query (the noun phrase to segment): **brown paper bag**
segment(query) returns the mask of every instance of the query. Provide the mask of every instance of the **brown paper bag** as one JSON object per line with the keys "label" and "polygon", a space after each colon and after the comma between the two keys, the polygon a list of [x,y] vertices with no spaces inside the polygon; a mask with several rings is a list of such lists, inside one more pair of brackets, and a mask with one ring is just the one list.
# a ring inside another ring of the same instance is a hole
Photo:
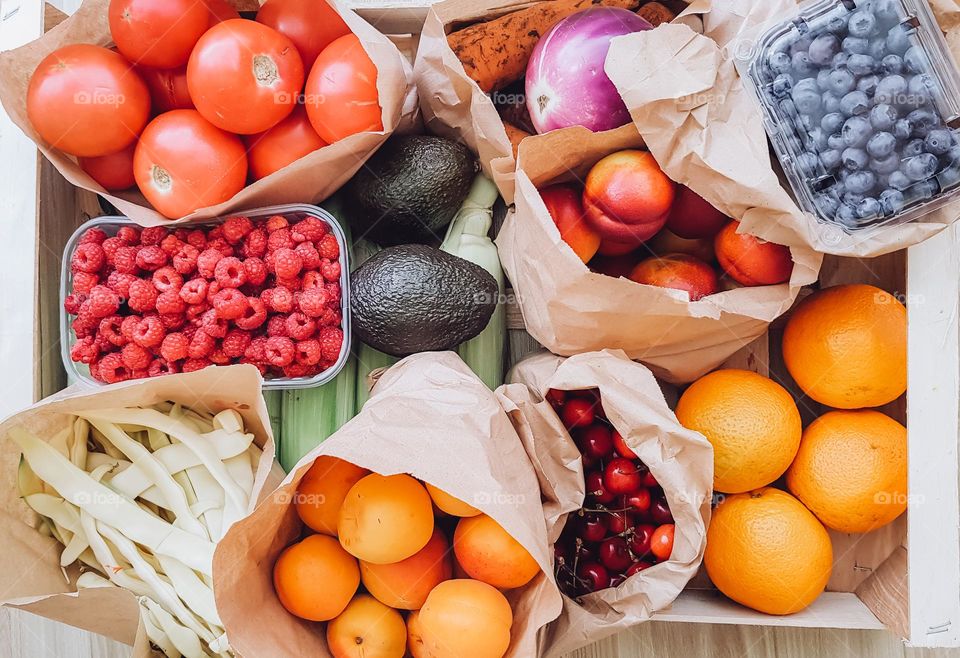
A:
{"label": "brown paper bag", "polygon": [[[312,153],[277,172],[246,187],[229,200],[214,206],[197,210],[181,220],[190,221],[220,216],[236,211],[285,203],[314,203],[325,199],[347,181],[395,130],[410,126],[419,114],[410,65],[392,42],[352,11],[331,3],[356,35],[378,69],[377,84],[382,112],[383,131],[358,133]],[[17,49],[0,53],[0,100],[13,121],[38,147],[68,181],[80,187],[101,194],[124,214],[143,226],[172,223],[153,209],[136,188],[118,193],[108,193],[80,168],[75,158],[45,144],[30,124],[26,110],[26,92],[31,74],[42,59],[61,46],[77,43],[110,44],[111,39],[107,21],[108,0],[85,0],[76,13],[38,39]]]}
{"label": "brown paper bag", "polygon": [[[503,265],[514,288],[529,333],[552,352],[563,355],[607,348],[620,349],[651,367],[658,376],[672,382],[689,382],[715,368],[739,349],[762,334],[770,322],[790,308],[801,287],[816,281],[822,257],[804,246],[790,247],[795,266],[789,282],[775,286],[745,287],[723,291],[692,303],[685,292],[637,284],[625,278],[615,278],[591,272],[563,241],[536,188],[550,183],[583,179],[589,169],[603,157],[618,150],[644,147],[644,143],[633,124],[603,133],[594,133],[582,128],[569,128],[526,139],[521,147],[517,176],[516,208],[508,217],[496,241]],[[702,174],[715,190],[725,182],[707,171]]]}
{"label": "brown paper bag", "polygon": [[[558,454],[567,459],[578,450],[544,396],[550,388],[568,391],[598,388],[605,415],[662,486],[675,521],[675,539],[671,559],[634,575],[617,588],[591,593],[576,601],[564,595],[562,616],[547,627],[541,656],[560,656],[646,620],[671,604],[699,568],[706,542],[706,528],[710,516],[713,472],[713,446],[700,434],[682,427],[666,403],[655,378],[644,366],[630,361],[622,351],[604,350],[564,359],[545,352],[522,361],[508,375],[509,384],[498,390],[498,396],[513,418],[522,418],[520,435],[534,463],[550,467],[549,478],[541,478],[542,494],[547,501],[555,501],[567,513],[581,508],[585,499],[582,465],[556,462]],[[557,537],[567,517],[555,518],[550,537]]]}
{"label": "brown paper bag", "polygon": [[[812,248],[819,252],[858,257],[877,256],[916,244],[939,232],[960,216],[960,202],[952,203],[917,222],[851,234],[821,223],[798,207],[781,176],[778,163],[772,161],[758,101],[741,80],[736,69],[736,58],[750,55],[759,36],[769,27],[797,13],[795,0],[737,0],[719,3],[703,16],[704,36],[677,24],[614,39],[604,68],[625,100],[640,134],[666,173],[676,181],[687,184],[717,208],[741,221],[741,229],[775,243]],[[951,0],[935,0],[931,3],[955,55],[960,54],[960,7]]]}
{"label": "brown paper bag", "polygon": [[562,603],[551,572],[551,558],[536,475],[510,422],[494,395],[453,352],[416,354],[401,361],[382,374],[360,414],[306,456],[294,468],[280,486],[249,517],[234,525],[218,546],[213,560],[216,604],[235,650],[246,656],[329,656],[322,625],[301,620],[286,612],[274,594],[271,569],[280,551],[300,537],[301,524],[291,501],[301,478],[319,454],[333,455],[381,474],[409,473],[436,486],[489,514],[528,550],[543,570],[527,586],[506,593],[515,614],[509,657],[522,658],[538,655],[537,632],[559,614]]}
{"label": "brown paper bag", "polygon": [[139,621],[139,609],[134,594],[119,588],[76,589],[74,582],[80,572],[76,565],[62,571],[58,562],[63,547],[54,539],[36,531],[37,516],[20,499],[16,477],[21,452],[6,436],[10,429],[21,425],[43,438],[63,428],[73,410],[127,406],[142,406],[170,400],[212,412],[232,407],[242,415],[246,430],[256,435],[256,444],[263,448],[254,483],[251,510],[263,492],[272,490],[282,476],[274,461],[275,447],[266,406],[260,391],[262,380],[256,368],[248,365],[237,365],[149,379],[135,380],[97,388],[72,387],[6,419],[0,426],[0,468],[3,474],[0,486],[0,544],[9,549],[0,569],[0,605],[18,608],[135,646],[134,656],[150,656],[149,643]]}

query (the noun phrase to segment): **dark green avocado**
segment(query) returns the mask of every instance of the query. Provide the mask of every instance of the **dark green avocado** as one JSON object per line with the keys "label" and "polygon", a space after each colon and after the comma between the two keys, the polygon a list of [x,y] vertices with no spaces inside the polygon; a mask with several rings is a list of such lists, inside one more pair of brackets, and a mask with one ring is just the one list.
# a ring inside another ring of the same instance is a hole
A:
{"label": "dark green avocado", "polygon": [[429,246],[412,244],[387,248],[374,255],[351,274],[351,309],[353,330],[358,338],[368,345],[387,354],[400,357],[420,352],[452,349],[479,334],[487,325],[496,307],[499,289],[496,280],[480,266]]}
{"label": "dark green avocado", "polygon": [[442,239],[446,228],[465,200],[478,169],[476,158],[463,144],[440,137],[419,135],[398,135],[390,138],[342,189],[354,236],[367,238],[383,246],[397,245],[415,242],[434,243]]}

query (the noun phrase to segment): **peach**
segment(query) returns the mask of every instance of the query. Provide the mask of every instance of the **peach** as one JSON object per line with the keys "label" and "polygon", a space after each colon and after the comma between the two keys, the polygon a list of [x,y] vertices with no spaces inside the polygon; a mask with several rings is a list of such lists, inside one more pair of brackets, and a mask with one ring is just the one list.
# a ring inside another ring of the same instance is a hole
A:
{"label": "peach", "polygon": [[503,658],[510,644],[513,615],[509,602],[496,588],[476,580],[446,580],[432,590],[418,616],[416,623],[425,652],[421,655],[438,658],[443,657],[472,658]]}
{"label": "peach", "polygon": [[349,489],[370,472],[336,457],[321,455],[315,461],[299,483],[295,499],[295,504],[298,514],[303,522],[314,531],[333,536],[337,535],[337,523],[341,505]]}
{"label": "peach", "polygon": [[731,220],[717,235],[714,242],[717,259],[722,269],[733,279],[744,286],[774,285],[788,281],[792,273],[793,263],[789,248],[785,246],[764,241],[752,235],[737,233],[739,222]]}
{"label": "peach", "polygon": [[499,589],[510,589],[520,587],[529,582],[541,569],[526,549],[492,518],[484,514],[475,517],[460,519],[454,534],[454,549],[458,562],[471,577],[489,584]]}
{"label": "peach", "polygon": [[407,627],[402,615],[369,595],[359,593],[347,606],[342,613],[327,625],[326,634],[328,647],[334,658],[403,658],[407,644]]}
{"label": "peach", "polygon": [[583,198],[583,203],[587,219],[603,240],[624,243],[640,244],[652,237],[664,226],[675,196],[675,185],[662,171],[650,152],[635,150],[624,150],[607,156],[596,163],[587,175]]}
{"label": "peach", "polygon": [[714,269],[697,258],[684,254],[668,254],[649,258],[643,261],[630,273],[629,278],[637,283],[680,290],[688,292],[691,301],[696,301],[706,296],[716,293],[718,289],[718,281]]}
{"label": "peach", "polygon": [[646,244],[654,254],[661,255],[673,253],[680,253],[690,255],[708,263],[713,263],[715,259],[713,239],[689,239],[680,237],[667,228],[665,228]]}
{"label": "peach", "polygon": [[587,222],[584,216],[581,193],[575,186],[568,184],[558,184],[546,187],[539,190],[542,199],[560,233],[561,237],[581,260],[586,263],[595,255],[600,244],[600,237]]}
{"label": "peach", "polygon": [[393,608],[408,610],[415,610],[421,607],[430,591],[439,583],[452,577],[452,564],[448,552],[448,542],[442,531],[435,529],[431,538],[423,548],[411,557],[393,564],[378,565],[360,561],[361,580],[367,591],[380,601]]}
{"label": "peach", "polygon": [[685,186],[680,185],[674,202],[666,221],[666,228],[681,238],[690,239],[713,238],[731,219],[715,208],[695,192]]}

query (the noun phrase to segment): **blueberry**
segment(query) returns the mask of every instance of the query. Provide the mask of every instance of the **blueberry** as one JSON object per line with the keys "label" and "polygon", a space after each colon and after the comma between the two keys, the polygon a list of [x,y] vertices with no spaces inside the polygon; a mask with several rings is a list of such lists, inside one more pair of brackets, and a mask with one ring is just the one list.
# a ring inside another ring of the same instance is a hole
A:
{"label": "blueberry", "polygon": [[848,60],[847,66],[850,72],[858,76],[867,75],[873,73],[877,68],[877,60],[869,54],[852,54]]}
{"label": "blueberry", "polygon": [[771,54],[768,59],[768,67],[776,74],[789,73],[792,68],[792,58],[786,52],[778,51]]}
{"label": "blueberry", "polygon": [[869,139],[866,149],[870,156],[876,159],[881,159],[886,157],[893,153],[897,145],[897,140],[890,132],[879,132]]}
{"label": "blueberry", "polygon": [[835,218],[839,222],[852,228],[856,228],[857,213],[855,207],[845,203],[840,205],[836,213]]}
{"label": "blueberry", "polygon": [[873,35],[876,30],[877,24],[876,16],[870,11],[863,9],[859,9],[851,14],[848,20],[848,26],[849,34],[854,37],[867,38]]}
{"label": "blueberry", "polygon": [[850,55],[857,54],[865,54],[869,52],[870,43],[866,38],[860,38],[852,36],[848,36],[842,40],[842,50]]}
{"label": "blueberry", "polygon": [[910,188],[914,201],[921,200],[927,200],[935,196],[940,190],[939,184],[936,179],[931,178],[917,183]]}
{"label": "blueberry", "polygon": [[910,33],[898,24],[889,30],[886,39],[886,44],[888,52],[899,55],[904,55],[911,46]]}
{"label": "blueberry", "polygon": [[836,133],[841,129],[846,119],[841,113],[829,113],[824,116],[821,121],[821,128],[829,135]]}
{"label": "blueberry", "polygon": [[900,140],[904,140],[909,139],[913,131],[913,126],[911,122],[907,117],[896,121],[892,131],[895,137]]}
{"label": "blueberry", "polygon": [[925,151],[924,140],[917,138],[909,141],[902,147],[900,154],[902,158],[907,158],[919,155]]}
{"label": "blueberry", "polygon": [[812,114],[820,111],[822,100],[820,93],[804,87],[794,87],[792,94],[792,98],[799,112],[803,114]]}
{"label": "blueberry", "polygon": [[875,171],[877,173],[876,182],[876,189],[884,189],[888,187],[889,174],[880,174]]}
{"label": "blueberry", "polygon": [[861,77],[857,82],[857,90],[862,92],[871,97],[875,95],[875,92],[880,80],[879,76],[875,74],[869,74]]}
{"label": "blueberry", "polygon": [[792,65],[794,73],[802,77],[810,76],[816,73],[816,69],[810,60],[809,55],[805,52],[796,52],[792,57]]}
{"label": "blueberry", "polygon": [[847,188],[850,193],[862,195],[869,193],[875,185],[876,179],[875,174],[869,171],[862,170],[851,172],[845,179],[845,183]]}
{"label": "blueberry", "polygon": [[913,134],[919,137],[926,137],[929,132],[940,124],[939,116],[933,111],[926,109],[918,109],[911,112],[907,115],[907,119],[911,124],[913,128]]}
{"label": "blueberry", "polygon": [[914,183],[902,171],[897,171],[890,174],[888,181],[888,186],[894,190],[905,190]]}
{"label": "blueberry", "polygon": [[898,4],[898,0],[870,0],[870,5],[877,19],[879,26],[885,29],[901,21],[900,13],[897,8]]}
{"label": "blueberry", "polygon": [[908,104],[915,107],[929,104],[935,91],[935,83],[931,75],[927,74],[917,74],[912,77],[908,84]]}
{"label": "blueberry", "polygon": [[842,163],[845,168],[851,171],[856,171],[867,168],[869,162],[869,158],[867,154],[864,150],[857,148],[847,148],[842,153]]}
{"label": "blueberry", "polygon": [[845,15],[831,17],[827,24],[827,30],[831,33],[837,35],[844,33],[847,29],[848,23],[848,16]]}
{"label": "blueberry", "polygon": [[848,69],[836,69],[829,74],[828,81],[828,87],[830,91],[839,97],[843,96],[851,91],[855,88],[856,80],[855,76]]}
{"label": "blueberry", "polygon": [[846,143],[842,136],[840,132],[830,135],[827,139],[828,148],[841,151],[847,147]]}
{"label": "blueberry", "polygon": [[878,217],[881,213],[881,204],[876,198],[870,197],[865,197],[857,207],[857,214],[860,219],[872,219]]}
{"label": "blueberry", "polygon": [[820,162],[827,171],[832,171],[840,167],[842,163],[841,151],[834,149],[828,149],[821,152],[820,157]]}
{"label": "blueberry", "polygon": [[872,39],[868,54],[873,57],[876,61],[880,61],[888,54],[887,52],[885,40],[881,39]]}
{"label": "blueberry", "polygon": [[870,100],[866,93],[859,91],[852,91],[841,98],[841,112],[847,116],[851,116],[865,114],[870,108]]}
{"label": "blueberry", "polygon": [[954,143],[953,137],[952,133],[948,130],[941,128],[939,129],[934,129],[929,132],[924,140],[924,147],[927,152],[938,156],[945,155],[949,152]]}
{"label": "blueberry", "polygon": [[834,57],[831,63],[832,68],[837,69],[846,67],[847,63],[849,59],[849,54],[845,52],[838,52]]}
{"label": "blueberry", "polygon": [[909,48],[904,55],[904,62],[907,70],[912,73],[922,73],[927,71],[930,67],[926,55],[920,46],[914,45]]}
{"label": "blueberry", "polygon": [[818,88],[822,90],[829,90],[829,75],[831,70],[827,68],[820,69],[815,78]]}
{"label": "blueberry", "polygon": [[900,157],[895,152],[884,158],[879,158],[871,159],[868,167],[879,176],[888,176],[899,170],[900,164]]}
{"label": "blueberry", "polygon": [[822,193],[817,195],[814,200],[814,204],[820,212],[821,216],[826,219],[833,219],[839,207],[839,201],[831,195]]}
{"label": "blueberry", "polygon": [[807,176],[811,176],[815,174],[820,163],[819,157],[816,154],[809,151],[804,151],[798,155],[796,161],[798,167],[803,174]]}
{"label": "blueberry", "polygon": [[941,187],[944,188],[952,187],[959,183],[960,183],[960,166],[954,165],[950,165],[941,171],[938,176],[938,181]]}
{"label": "blueberry", "polygon": [[846,145],[850,147],[860,148],[866,145],[873,133],[873,131],[869,121],[864,116],[853,116],[845,122],[841,132]]}
{"label": "blueberry", "polygon": [[927,153],[922,154],[908,158],[902,163],[902,171],[906,176],[915,181],[919,181],[927,179],[933,176],[936,172],[939,165],[939,160],[934,155]]}
{"label": "blueberry", "polygon": [[824,92],[822,96],[823,99],[822,106],[824,113],[840,113],[840,97],[830,92]]}
{"label": "blueberry", "polygon": [[907,94],[908,84],[905,78],[898,74],[892,74],[881,79],[875,91],[875,99],[877,103],[896,105],[900,104]]}
{"label": "blueberry", "polygon": [[816,127],[811,130],[809,130],[808,135],[810,145],[810,149],[819,152],[827,148],[827,141],[828,133],[824,132],[822,128]]}
{"label": "blueberry", "polygon": [[903,72],[904,68],[903,59],[898,55],[892,54],[884,56],[881,62],[881,68],[885,74],[889,75],[892,74],[899,74]]}
{"label": "blueberry", "polygon": [[792,75],[788,73],[784,73],[777,76],[770,85],[770,91],[775,98],[783,98],[790,94],[794,84],[794,80]]}
{"label": "blueberry", "polygon": [[865,195],[861,193],[846,192],[841,198],[844,203],[851,206],[856,207],[863,199]]}
{"label": "blueberry", "polygon": [[879,199],[884,214],[891,215],[900,211],[905,206],[904,196],[902,192],[896,189],[887,189],[882,192]]}
{"label": "blueberry", "polygon": [[789,52],[791,56],[793,56],[800,52],[806,53],[808,50],[813,40],[812,36],[800,36],[789,45]]}
{"label": "blueberry", "polygon": [[808,49],[808,54],[810,61],[819,66],[826,66],[831,63],[833,58],[840,50],[841,45],[837,37],[831,34],[823,34],[814,39]]}
{"label": "blueberry", "polygon": [[898,117],[898,114],[895,108],[887,104],[877,104],[871,110],[869,116],[872,126],[878,130],[887,131],[892,129]]}

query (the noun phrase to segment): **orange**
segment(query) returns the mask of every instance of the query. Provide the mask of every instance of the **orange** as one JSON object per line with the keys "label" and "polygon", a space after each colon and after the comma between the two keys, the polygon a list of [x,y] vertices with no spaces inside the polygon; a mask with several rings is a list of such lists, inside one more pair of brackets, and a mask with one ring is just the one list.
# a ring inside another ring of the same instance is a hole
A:
{"label": "orange", "polygon": [[457,498],[428,483],[423,483],[437,508],[443,512],[452,516],[463,517],[469,517],[479,515],[480,511]]}
{"label": "orange", "polygon": [[714,490],[727,493],[739,493],[768,485],[782,475],[793,460],[799,445],[802,431],[801,418],[794,400],[784,388],[767,377],[746,370],[726,369],[712,372],[693,383],[682,395],[676,408],[676,416],[683,426],[702,433],[714,447]]}
{"label": "orange", "polygon": [[343,548],[358,559],[375,564],[389,564],[405,560],[421,550],[431,538],[434,528],[434,513],[431,499],[425,488],[415,479],[405,474],[389,475],[371,474],[364,477],[351,487],[344,499],[338,519],[338,537]]}
{"label": "orange", "polygon": [[439,584],[430,594],[419,613],[417,622],[424,651],[421,655],[437,658],[501,658],[509,648],[513,616],[509,602],[497,589],[480,581],[467,579],[463,580],[449,580]]}
{"label": "orange", "polygon": [[333,536],[337,535],[337,524],[340,508],[344,498],[351,487],[370,471],[335,457],[323,455],[318,457],[299,483],[295,500],[296,509],[302,521],[314,531]]}
{"label": "orange", "polygon": [[523,586],[533,578],[541,569],[526,549],[493,519],[485,514],[474,517],[461,519],[458,524],[454,534],[454,548],[457,560],[466,573],[472,578],[485,582],[499,589],[510,589]]}
{"label": "orange", "polygon": [[832,411],[820,417],[806,428],[795,460],[787,472],[787,485],[792,493],[828,527],[846,533],[864,533],[890,523],[905,511],[907,490],[907,432],[904,426],[880,412],[869,410],[853,411]]}
{"label": "orange", "polygon": [[439,583],[452,577],[452,562],[449,553],[448,541],[441,530],[435,529],[433,535],[424,548],[412,556],[397,563],[380,565],[360,561],[361,579],[367,591],[383,603],[394,608],[409,610],[415,610],[421,607],[430,591]]}
{"label": "orange", "polygon": [[724,498],[714,510],[708,531],[704,562],[708,575],[719,590],[734,601],[764,613],[779,615],[791,614],[808,606],[824,591],[832,570],[833,552],[828,533],[815,516],[790,494],[773,488],[765,488]]}
{"label": "orange", "polygon": [[342,548],[335,538],[318,534],[309,536],[284,550],[275,563],[273,573],[275,590],[282,605],[292,614],[311,621],[324,621],[332,619],[342,612],[356,592],[360,582],[360,574],[357,561]]}
{"label": "orange", "polygon": [[328,624],[326,634],[328,646],[334,658],[402,658],[405,653],[407,641],[407,633],[405,621],[400,613],[366,594],[359,594],[350,602],[342,613]]}
{"label": "orange", "polygon": [[806,395],[822,404],[839,409],[853,409],[879,406],[893,401],[905,392],[907,384],[907,349],[906,345],[907,317],[904,305],[887,292],[873,286],[858,284],[831,287],[815,293],[799,304],[790,316],[783,333],[782,352],[788,371]]}

